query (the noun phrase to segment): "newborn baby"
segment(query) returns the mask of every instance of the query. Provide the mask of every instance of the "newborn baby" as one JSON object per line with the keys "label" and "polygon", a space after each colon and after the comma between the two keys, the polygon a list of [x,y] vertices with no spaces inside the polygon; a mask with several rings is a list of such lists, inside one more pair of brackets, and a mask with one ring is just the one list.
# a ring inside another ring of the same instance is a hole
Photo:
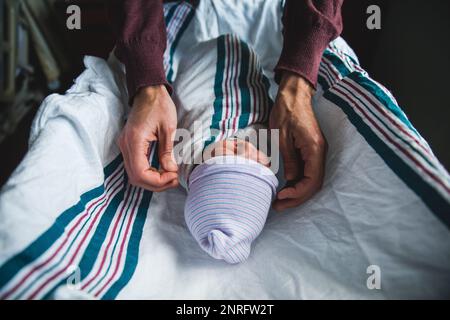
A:
{"label": "newborn baby", "polygon": [[262,231],[278,184],[277,178],[269,168],[269,158],[254,143],[245,140],[249,132],[266,128],[271,103],[268,93],[268,82],[263,73],[255,52],[245,43],[233,35],[225,35],[215,39],[201,43],[195,47],[179,61],[177,75],[173,84],[175,101],[178,112],[178,128],[186,129],[190,134],[189,138],[183,137],[175,149],[187,151],[178,156],[180,184],[185,187],[188,193],[184,214],[188,228],[202,249],[214,258],[224,260],[229,263],[240,263],[248,258],[252,243]]}
{"label": "newborn baby", "polygon": [[[189,229],[201,248],[216,259],[222,259],[229,263],[238,263],[246,260],[250,253],[251,244],[261,232],[266,220],[272,199],[276,192],[278,181],[270,169],[265,166],[266,157],[248,142],[235,139],[221,141],[214,149],[216,154],[219,149],[223,155],[212,157],[196,167],[190,175],[187,201],[185,207],[185,218]],[[239,144],[244,144],[243,149],[251,149],[243,155],[236,155]]]}

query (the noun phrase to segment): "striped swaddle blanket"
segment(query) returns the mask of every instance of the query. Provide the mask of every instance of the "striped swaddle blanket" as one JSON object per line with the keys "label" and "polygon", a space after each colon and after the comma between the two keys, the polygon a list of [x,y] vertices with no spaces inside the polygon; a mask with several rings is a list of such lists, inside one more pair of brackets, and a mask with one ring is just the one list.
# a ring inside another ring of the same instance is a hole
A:
{"label": "striped swaddle blanket", "polygon": [[188,138],[183,137],[175,149],[179,150],[188,147],[191,152],[183,152],[178,161],[180,165],[180,184],[187,189],[187,180],[195,165],[202,162],[192,160],[201,158],[205,148],[214,143],[232,137],[244,137],[250,129],[256,131],[266,127],[273,101],[269,98],[269,82],[264,72],[257,54],[252,46],[241,40],[238,36],[231,34],[225,34],[193,46],[179,61],[176,78],[173,84],[174,92],[173,96],[178,112],[178,129],[185,129],[190,133]]}
{"label": "striped swaddle blanket", "polygon": [[[185,218],[190,231],[203,250],[216,259],[222,259],[229,263],[240,263],[248,258],[252,241],[259,235],[264,225],[278,181],[273,172],[262,164],[234,156],[216,157],[200,165],[194,169],[195,165],[201,163],[204,150],[216,142],[232,137],[243,137],[253,129],[255,133],[266,126],[272,102],[268,94],[269,85],[259,61],[259,57],[251,46],[233,34],[226,34],[194,46],[179,62],[177,76],[173,83],[175,100],[179,111],[179,128],[187,129],[190,133],[190,137],[180,143],[189,145],[191,152],[182,155],[180,167],[180,182],[188,191],[188,198],[185,208]],[[197,94],[200,87],[202,95]]]}

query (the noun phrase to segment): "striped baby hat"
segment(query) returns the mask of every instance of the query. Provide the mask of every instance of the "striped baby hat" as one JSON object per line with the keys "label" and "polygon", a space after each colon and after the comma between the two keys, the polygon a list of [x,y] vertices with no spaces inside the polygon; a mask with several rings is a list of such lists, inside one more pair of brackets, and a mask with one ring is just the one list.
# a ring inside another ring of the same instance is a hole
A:
{"label": "striped baby hat", "polygon": [[279,182],[273,172],[268,168],[254,161],[237,156],[220,156],[209,159],[194,169],[189,178],[188,196],[186,201],[184,213],[187,225],[191,233],[202,249],[215,259],[222,259],[231,264],[240,263],[247,259],[250,253],[251,245],[263,229],[272,200]]}

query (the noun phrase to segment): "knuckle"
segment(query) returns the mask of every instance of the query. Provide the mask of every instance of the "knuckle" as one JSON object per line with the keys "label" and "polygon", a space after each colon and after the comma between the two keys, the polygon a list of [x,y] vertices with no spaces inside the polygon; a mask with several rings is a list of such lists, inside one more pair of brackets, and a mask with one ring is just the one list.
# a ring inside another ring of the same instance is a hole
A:
{"label": "knuckle", "polygon": [[142,130],[138,130],[133,128],[128,131],[127,138],[128,141],[132,141],[141,140],[142,136],[143,136],[142,133],[143,132]]}
{"label": "knuckle", "polygon": [[165,159],[170,158],[171,158],[172,149],[166,148],[162,150],[159,153],[160,157]]}
{"label": "knuckle", "polygon": [[176,129],[177,129],[176,125],[171,124],[167,124],[163,127],[163,131],[169,134],[171,134],[175,133]]}
{"label": "knuckle", "polygon": [[321,136],[314,137],[312,140],[310,145],[313,151],[321,152],[327,149],[327,143],[325,139],[320,135]]}
{"label": "knuckle", "polygon": [[324,147],[326,144],[326,142],[323,136],[322,135],[318,135],[315,139],[314,141],[316,145],[321,146],[319,147]]}

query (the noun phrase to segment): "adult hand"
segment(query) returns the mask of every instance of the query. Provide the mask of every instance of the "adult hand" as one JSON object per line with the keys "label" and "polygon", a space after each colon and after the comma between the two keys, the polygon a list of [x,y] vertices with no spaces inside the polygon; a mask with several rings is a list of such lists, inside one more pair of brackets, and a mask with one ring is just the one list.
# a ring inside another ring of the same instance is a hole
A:
{"label": "adult hand", "polygon": [[284,72],[281,80],[277,97],[270,116],[270,128],[280,130],[280,149],[283,160],[285,177],[288,182],[287,186],[279,192],[273,206],[275,210],[279,211],[300,205],[309,199],[320,190],[324,178],[325,160],[327,148],[327,143],[321,131],[312,109],[312,98],[314,91],[308,82],[294,73]]}
{"label": "adult hand", "polygon": [[[174,187],[178,185],[177,165],[173,156],[173,139],[177,125],[177,116],[175,106],[164,85],[148,87],[141,89],[135,97],[133,103],[128,119],[118,139],[118,144],[124,159],[124,164],[131,184],[153,191],[159,192]],[[156,142],[158,140],[158,152],[159,162],[162,169],[158,171],[154,168],[150,167],[148,156],[151,144]]]}

